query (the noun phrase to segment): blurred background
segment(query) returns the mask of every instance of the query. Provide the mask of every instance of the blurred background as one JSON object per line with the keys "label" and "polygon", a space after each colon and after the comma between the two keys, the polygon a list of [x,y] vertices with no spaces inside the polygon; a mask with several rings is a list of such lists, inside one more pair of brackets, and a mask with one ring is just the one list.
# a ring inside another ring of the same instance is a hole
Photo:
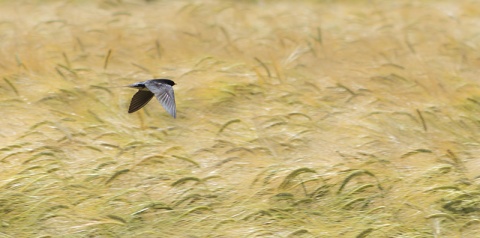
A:
{"label": "blurred background", "polygon": [[[477,1],[382,1],[378,0],[338,1],[225,1],[213,0],[149,1],[121,0],[75,1],[0,1],[0,237],[475,237],[480,231],[479,177],[480,89],[478,81],[480,61],[480,6]],[[135,114],[126,113],[135,90],[124,86],[152,78],[168,78],[176,82],[177,119],[173,119],[155,99]]]}

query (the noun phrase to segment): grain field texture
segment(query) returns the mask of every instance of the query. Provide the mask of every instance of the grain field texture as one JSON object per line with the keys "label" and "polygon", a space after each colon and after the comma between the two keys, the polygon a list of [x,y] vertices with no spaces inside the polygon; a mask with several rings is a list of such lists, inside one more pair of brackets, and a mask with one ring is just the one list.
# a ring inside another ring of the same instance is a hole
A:
{"label": "grain field texture", "polygon": [[[395,237],[476,237],[480,232],[480,136],[480,6],[477,1],[431,0],[382,1],[378,0],[325,1],[313,0],[289,1],[257,0],[231,1],[209,0],[151,1],[129,0],[66,1],[48,0],[26,1],[0,1],[0,237],[209,237],[213,238],[258,237]],[[129,102],[136,90],[124,86],[151,78],[169,78],[176,82],[177,119],[173,119],[155,99],[137,113],[127,114]]]}

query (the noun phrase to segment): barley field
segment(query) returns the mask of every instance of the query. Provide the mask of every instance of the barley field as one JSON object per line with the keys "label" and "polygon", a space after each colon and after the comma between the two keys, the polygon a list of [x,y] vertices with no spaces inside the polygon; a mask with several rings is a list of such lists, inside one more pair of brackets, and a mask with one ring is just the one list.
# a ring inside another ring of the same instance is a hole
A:
{"label": "barley field", "polygon": [[[477,1],[432,0],[420,1],[347,0],[255,1],[185,0],[177,1],[103,0],[93,1],[27,0],[21,1],[0,1],[0,237],[210,237],[214,238],[257,237],[402,237],[478,237],[480,229],[480,5]],[[137,113],[126,113],[135,90],[124,86],[153,78],[169,78],[176,82],[177,119],[173,119],[155,99]]]}

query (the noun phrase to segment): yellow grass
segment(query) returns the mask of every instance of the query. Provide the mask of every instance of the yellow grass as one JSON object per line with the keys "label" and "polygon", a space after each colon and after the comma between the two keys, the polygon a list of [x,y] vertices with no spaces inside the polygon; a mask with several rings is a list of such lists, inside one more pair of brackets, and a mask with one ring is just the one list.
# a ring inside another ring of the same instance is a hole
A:
{"label": "yellow grass", "polygon": [[[0,1],[0,140],[0,237],[475,237],[480,233],[479,146],[480,124],[480,37],[480,5],[474,1],[156,1]],[[126,112],[134,90],[122,86],[152,78],[172,78],[176,83],[177,119],[171,118],[155,100],[134,115]]]}

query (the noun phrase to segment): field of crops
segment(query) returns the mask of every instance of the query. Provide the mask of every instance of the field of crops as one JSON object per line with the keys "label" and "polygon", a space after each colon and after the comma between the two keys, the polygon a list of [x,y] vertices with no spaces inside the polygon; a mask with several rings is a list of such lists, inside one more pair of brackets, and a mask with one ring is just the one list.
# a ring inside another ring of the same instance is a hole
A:
{"label": "field of crops", "polygon": [[[416,1],[348,0],[338,1],[252,1],[190,0],[172,1],[108,0],[86,1],[37,0],[33,1],[0,1],[0,237],[213,237],[217,238],[256,237],[478,237],[480,229],[480,5],[477,1]],[[172,118],[155,99],[138,112],[128,114],[129,103],[136,90],[124,86],[153,78],[167,78],[175,81],[177,119]]]}

